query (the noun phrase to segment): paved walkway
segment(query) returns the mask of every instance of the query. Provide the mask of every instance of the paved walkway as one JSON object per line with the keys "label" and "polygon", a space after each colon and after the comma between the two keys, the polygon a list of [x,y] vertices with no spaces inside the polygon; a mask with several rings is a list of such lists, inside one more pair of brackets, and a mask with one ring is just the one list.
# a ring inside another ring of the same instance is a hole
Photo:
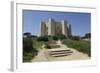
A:
{"label": "paved walkway", "polygon": [[[74,60],[82,60],[89,59],[88,55],[80,52],[72,48],[68,48],[67,46],[62,44],[61,41],[57,41],[57,45],[60,45],[62,47],[58,48],[48,49],[42,48],[44,49],[39,49],[38,55],[36,56],[34,56],[36,57],[31,60],[33,62],[39,62],[42,61],[40,62],[44,61],[42,62],[47,61],[61,61]],[[71,55],[59,57],[53,57],[48,54],[48,51],[56,51],[57,50],[71,50],[73,53]],[[43,44],[43,46],[44,46],[44,45]]]}

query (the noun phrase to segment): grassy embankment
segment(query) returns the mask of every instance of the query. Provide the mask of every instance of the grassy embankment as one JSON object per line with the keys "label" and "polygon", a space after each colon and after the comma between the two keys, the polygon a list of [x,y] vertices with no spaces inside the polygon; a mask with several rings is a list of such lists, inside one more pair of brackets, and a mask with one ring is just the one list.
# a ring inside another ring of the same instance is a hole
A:
{"label": "grassy embankment", "polygon": [[73,48],[77,50],[86,54],[88,54],[89,58],[91,55],[91,42],[90,41],[78,40],[64,40],[62,43],[68,46],[68,47]]}
{"label": "grassy embankment", "polygon": [[39,38],[23,38],[23,62],[30,62],[31,60],[32,59],[37,55],[38,51],[38,49],[42,49],[42,46],[44,42],[42,41],[38,41],[37,39]]}

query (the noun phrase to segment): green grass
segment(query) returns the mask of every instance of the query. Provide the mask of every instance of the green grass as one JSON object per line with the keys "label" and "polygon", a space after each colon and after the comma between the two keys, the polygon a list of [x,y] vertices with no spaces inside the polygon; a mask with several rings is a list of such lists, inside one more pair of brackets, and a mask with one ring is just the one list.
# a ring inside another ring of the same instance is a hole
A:
{"label": "green grass", "polygon": [[33,39],[33,44],[34,48],[38,49],[41,48],[44,43],[43,41],[38,41],[35,39]]}
{"label": "green grass", "polygon": [[68,47],[73,48],[81,52],[88,54],[88,56],[91,56],[91,42],[89,41],[85,41],[81,40],[77,41],[73,40],[67,40],[63,41],[63,44],[67,45]]}

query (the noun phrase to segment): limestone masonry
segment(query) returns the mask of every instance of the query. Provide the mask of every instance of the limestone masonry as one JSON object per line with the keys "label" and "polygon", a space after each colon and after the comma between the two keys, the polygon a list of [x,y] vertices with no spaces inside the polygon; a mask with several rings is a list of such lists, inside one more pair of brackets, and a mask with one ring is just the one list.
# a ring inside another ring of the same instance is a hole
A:
{"label": "limestone masonry", "polygon": [[40,26],[40,36],[49,36],[47,35],[51,36],[55,36],[64,35],[67,37],[71,36],[72,35],[71,32],[71,26],[72,25],[68,24],[68,22],[64,20],[60,21],[55,21],[55,20],[50,18],[48,22],[46,23],[43,21],[41,21]]}

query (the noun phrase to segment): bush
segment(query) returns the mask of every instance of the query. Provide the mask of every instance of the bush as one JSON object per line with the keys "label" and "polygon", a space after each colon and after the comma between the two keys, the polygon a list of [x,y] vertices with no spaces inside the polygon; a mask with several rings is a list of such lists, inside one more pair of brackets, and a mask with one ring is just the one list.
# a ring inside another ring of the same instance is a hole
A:
{"label": "bush", "polygon": [[56,40],[57,42],[58,38],[57,36],[53,36],[53,40]]}
{"label": "bush", "polygon": [[51,44],[56,44],[56,41],[52,40],[50,40],[46,43]]}
{"label": "bush", "polygon": [[80,37],[78,36],[73,36],[72,35],[71,40],[80,40]]}
{"label": "bush", "polygon": [[39,37],[38,36],[37,41],[43,41],[47,42],[48,40],[48,38],[46,37]]}
{"label": "bush", "polygon": [[66,39],[66,36],[64,35],[60,35],[57,37],[61,40]]}
{"label": "bush", "polygon": [[52,43],[51,44],[47,42],[46,44],[45,42],[45,48],[49,49],[54,48],[59,48],[60,46],[61,45],[57,45]]}
{"label": "bush", "polygon": [[32,52],[33,48],[32,44],[33,45],[32,39],[30,38],[24,38],[23,41],[23,50],[28,53],[31,52]]}
{"label": "bush", "polygon": [[35,56],[36,56],[38,51],[33,47],[33,44],[35,43],[33,43],[31,38],[27,37],[29,38],[23,38],[23,62],[30,62],[31,59]]}
{"label": "bush", "polygon": [[50,45],[52,49],[53,48],[59,48],[61,46],[59,45],[52,45],[54,44]]}
{"label": "bush", "polygon": [[49,44],[45,44],[45,48],[50,49],[51,49],[51,46]]}
{"label": "bush", "polygon": [[32,53],[26,53],[24,50],[23,58],[23,62],[30,62],[30,61],[34,56],[33,57]]}

